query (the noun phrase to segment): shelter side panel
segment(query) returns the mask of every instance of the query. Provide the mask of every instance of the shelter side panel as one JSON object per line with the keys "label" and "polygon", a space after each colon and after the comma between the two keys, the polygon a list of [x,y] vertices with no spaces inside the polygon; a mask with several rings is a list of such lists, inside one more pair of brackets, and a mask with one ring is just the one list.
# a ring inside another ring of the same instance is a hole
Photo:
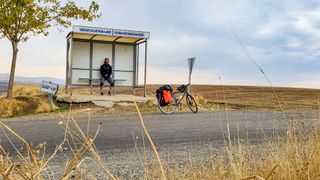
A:
{"label": "shelter side panel", "polygon": [[128,86],[132,87],[133,86],[133,82],[134,76],[133,72],[123,72],[115,71],[115,85],[118,86]]}
{"label": "shelter side panel", "polygon": [[132,45],[116,45],[115,48],[115,68],[113,69],[118,70],[134,71],[134,52],[133,54],[134,46]]}
{"label": "shelter side panel", "polygon": [[90,70],[90,43],[86,42],[73,42],[72,53],[72,84],[85,85],[89,85]]}
{"label": "shelter side panel", "polygon": [[78,70],[74,69],[72,72],[72,79],[73,85],[89,85],[89,72],[90,74],[89,70]]}
{"label": "shelter side panel", "polygon": [[[99,70],[101,65],[104,63],[104,59],[107,58],[111,59],[110,60],[110,63],[112,63],[112,46],[111,44],[93,43],[93,57],[92,66],[93,70]],[[93,79],[100,78],[100,76],[98,77],[97,78],[96,73],[93,73]]]}

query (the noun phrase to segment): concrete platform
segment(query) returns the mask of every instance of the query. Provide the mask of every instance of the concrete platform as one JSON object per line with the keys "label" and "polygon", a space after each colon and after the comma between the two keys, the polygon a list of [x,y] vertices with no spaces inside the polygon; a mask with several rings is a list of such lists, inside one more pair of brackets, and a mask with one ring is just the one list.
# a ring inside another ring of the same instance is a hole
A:
{"label": "concrete platform", "polygon": [[57,99],[57,101],[61,102],[74,103],[93,103],[98,106],[110,108],[111,107],[115,104],[118,103],[119,105],[124,104],[127,106],[129,105],[133,105],[134,101],[134,100],[139,103],[143,103],[148,101],[149,100],[153,100],[153,98],[149,97],[136,96],[124,94],[118,94],[109,96],[107,95],[102,96],[100,95],[90,95],[74,94],[71,96],[68,94],[58,94]]}

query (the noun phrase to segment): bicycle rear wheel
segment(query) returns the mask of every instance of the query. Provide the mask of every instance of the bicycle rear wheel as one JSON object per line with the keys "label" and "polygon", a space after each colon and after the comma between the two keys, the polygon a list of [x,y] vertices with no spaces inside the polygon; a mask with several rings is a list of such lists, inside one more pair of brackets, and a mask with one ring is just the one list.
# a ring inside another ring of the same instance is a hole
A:
{"label": "bicycle rear wheel", "polygon": [[189,94],[187,94],[186,99],[187,104],[189,108],[193,113],[197,113],[198,111],[198,107],[196,102],[193,97]]}
{"label": "bicycle rear wheel", "polygon": [[158,101],[158,106],[161,112],[165,114],[173,114],[171,113],[175,112],[176,109],[178,105],[177,104],[175,100],[172,101],[172,103],[165,106],[161,106],[159,100]]}

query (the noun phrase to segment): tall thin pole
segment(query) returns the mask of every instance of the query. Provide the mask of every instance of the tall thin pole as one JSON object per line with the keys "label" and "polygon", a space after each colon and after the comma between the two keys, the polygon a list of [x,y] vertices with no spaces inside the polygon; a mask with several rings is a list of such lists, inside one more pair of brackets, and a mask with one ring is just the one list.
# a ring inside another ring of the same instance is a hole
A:
{"label": "tall thin pole", "polygon": [[136,74],[136,78],[137,76],[136,80],[136,84],[138,87],[139,83],[139,63],[140,65],[139,60],[140,53],[139,50],[140,46],[141,45],[137,44],[137,59]]}
{"label": "tall thin pole", "polygon": [[94,49],[93,44],[93,42],[90,42],[90,51],[89,66],[89,70],[90,68],[89,73],[89,77],[90,91],[91,95],[93,94],[93,90],[92,77],[93,61],[93,47]]}
{"label": "tall thin pole", "polygon": [[112,74],[112,78],[115,79],[115,70],[114,72],[115,66],[115,50],[116,52],[115,47],[116,49],[115,45],[115,41],[113,41],[112,46],[112,68],[113,66]]}
{"label": "tall thin pole", "polygon": [[74,40],[73,42],[73,37],[71,37],[70,44],[70,62],[69,64],[70,68],[69,66],[70,70],[69,78],[70,84],[70,95],[72,95],[73,91],[73,78],[72,80],[73,76],[72,78],[73,71],[72,73],[73,69],[72,70],[73,66],[73,46]]}
{"label": "tall thin pole", "polygon": [[146,87],[147,73],[147,51],[148,45],[147,40],[146,38],[145,45],[145,58],[144,73],[144,97],[146,97],[146,92],[147,88]]}
{"label": "tall thin pole", "polygon": [[70,43],[68,38],[67,40],[67,44],[66,59],[66,72],[65,87],[65,93],[69,92],[68,91],[68,87],[69,81],[68,82],[69,74],[69,65],[70,67],[69,62],[69,57],[70,51],[69,53],[70,47]]}

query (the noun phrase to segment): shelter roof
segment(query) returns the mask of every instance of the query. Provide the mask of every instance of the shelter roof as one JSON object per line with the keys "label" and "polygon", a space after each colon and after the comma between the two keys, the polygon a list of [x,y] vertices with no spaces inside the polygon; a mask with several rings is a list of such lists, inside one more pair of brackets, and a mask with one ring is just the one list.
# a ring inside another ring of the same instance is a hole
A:
{"label": "shelter roof", "polygon": [[134,44],[144,40],[150,38],[150,33],[148,32],[143,31],[127,30],[122,29],[104,28],[99,27],[79,26],[75,25],[74,27],[73,25],[73,31],[68,34],[67,39],[71,38],[87,40],[95,40],[113,42],[130,43]]}

